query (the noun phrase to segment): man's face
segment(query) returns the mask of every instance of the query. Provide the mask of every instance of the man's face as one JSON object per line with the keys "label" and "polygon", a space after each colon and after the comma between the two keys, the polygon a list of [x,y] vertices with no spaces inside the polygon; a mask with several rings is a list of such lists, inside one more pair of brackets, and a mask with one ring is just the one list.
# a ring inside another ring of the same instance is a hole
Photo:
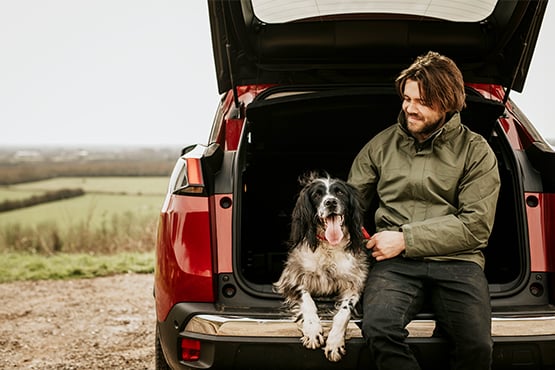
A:
{"label": "man's face", "polygon": [[408,79],[405,84],[403,94],[403,98],[402,109],[405,115],[407,127],[408,131],[420,142],[425,140],[444,123],[445,112],[435,109],[428,105],[421,99],[419,85],[417,81]]}

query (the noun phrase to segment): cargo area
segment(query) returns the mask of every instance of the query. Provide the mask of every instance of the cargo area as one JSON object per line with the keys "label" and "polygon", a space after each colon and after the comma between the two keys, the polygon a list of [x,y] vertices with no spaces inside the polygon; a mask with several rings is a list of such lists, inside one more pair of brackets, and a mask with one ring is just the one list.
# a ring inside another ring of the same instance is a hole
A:
{"label": "cargo area", "polygon": [[[247,108],[247,122],[238,150],[238,168],[242,169],[236,185],[236,218],[240,223],[236,240],[236,259],[243,281],[252,288],[267,291],[272,283],[278,279],[286,256],[291,214],[300,186],[297,179],[306,172],[315,170],[328,172],[331,176],[346,179],[353,159],[367,141],[387,126],[395,123],[401,106],[400,98],[389,88],[351,88],[340,89],[302,90],[270,89],[261,94]],[[486,273],[492,292],[510,292],[527,273],[526,237],[523,224],[523,209],[519,208],[522,190],[518,187],[516,161],[497,120],[503,113],[503,106],[499,103],[485,99],[470,87],[467,91],[467,106],[462,113],[463,123],[486,138],[497,155],[502,184],[494,228],[486,253]],[[365,227],[373,233],[373,211],[369,210]]]}

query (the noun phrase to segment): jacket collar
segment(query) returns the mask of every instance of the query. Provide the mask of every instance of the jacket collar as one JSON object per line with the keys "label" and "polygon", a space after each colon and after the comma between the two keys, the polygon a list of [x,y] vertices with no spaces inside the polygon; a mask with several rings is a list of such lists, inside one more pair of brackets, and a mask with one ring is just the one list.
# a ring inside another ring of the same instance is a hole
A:
{"label": "jacket collar", "polygon": [[401,130],[406,137],[411,139],[414,143],[416,147],[418,152],[427,148],[431,148],[433,145],[433,143],[439,140],[445,142],[456,133],[461,126],[461,120],[459,112],[452,113],[445,123],[433,133],[432,133],[428,139],[421,143],[418,142],[407,129],[406,120],[403,111],[401,111],[398,116],[398,124]]}

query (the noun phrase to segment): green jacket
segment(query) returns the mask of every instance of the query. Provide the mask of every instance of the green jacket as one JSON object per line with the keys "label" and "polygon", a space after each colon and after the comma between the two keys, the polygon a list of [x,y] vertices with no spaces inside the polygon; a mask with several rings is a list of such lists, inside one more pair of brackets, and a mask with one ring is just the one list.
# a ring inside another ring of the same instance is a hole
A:
{"label": "green jacket", "polygon": [[419,144],[405,128],[402,111],[398,123],[379,133],[364,146],[353,162],[348,181],[361,191],[368,206],[375,194],[379,199],[375,220],[377,231],[388,230],[402,230],[407,248],[403,254],[407,258],[443,261],[448,260],[461,260],[475,262],[483,268],[485,263],[482,249],[486,246],[493,226],[500,182],[496,158],[491,148],[483,137],[471,131],[461,123],[458,112],[426,142]]}

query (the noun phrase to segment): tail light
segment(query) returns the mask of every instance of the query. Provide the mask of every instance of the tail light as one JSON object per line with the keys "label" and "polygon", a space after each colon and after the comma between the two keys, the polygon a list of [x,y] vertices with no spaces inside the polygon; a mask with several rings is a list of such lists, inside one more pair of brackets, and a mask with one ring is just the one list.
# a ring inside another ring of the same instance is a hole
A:
{"label": "tail light", "polygon": [[169,189],[169,194],[194,195],[207,195],[213,193],[213,177],[211,176],[221,165],[223,156],[223,152],[218,144],[214,143],[208,146],[200,145],[191,146],[183,150],[183,154],[178,161],[170,178]]}
{"label": "tail light", "polygon": [[223,156],[223,151],[218,144],[213,143],[207,146],[201,145],[195,145],[184,149],[183,154],[176,164],[170,179],[169,190],[169,194],[188,195],[199,195],[206,196],[213,193],[214,189],[213,174],[218,171],[221,165]]}
{"label": "tail light", "polygon": [[181,338],[181,361],[197,361],[200,359],[201,345],[200,341],[198,340],[186,338]]}

